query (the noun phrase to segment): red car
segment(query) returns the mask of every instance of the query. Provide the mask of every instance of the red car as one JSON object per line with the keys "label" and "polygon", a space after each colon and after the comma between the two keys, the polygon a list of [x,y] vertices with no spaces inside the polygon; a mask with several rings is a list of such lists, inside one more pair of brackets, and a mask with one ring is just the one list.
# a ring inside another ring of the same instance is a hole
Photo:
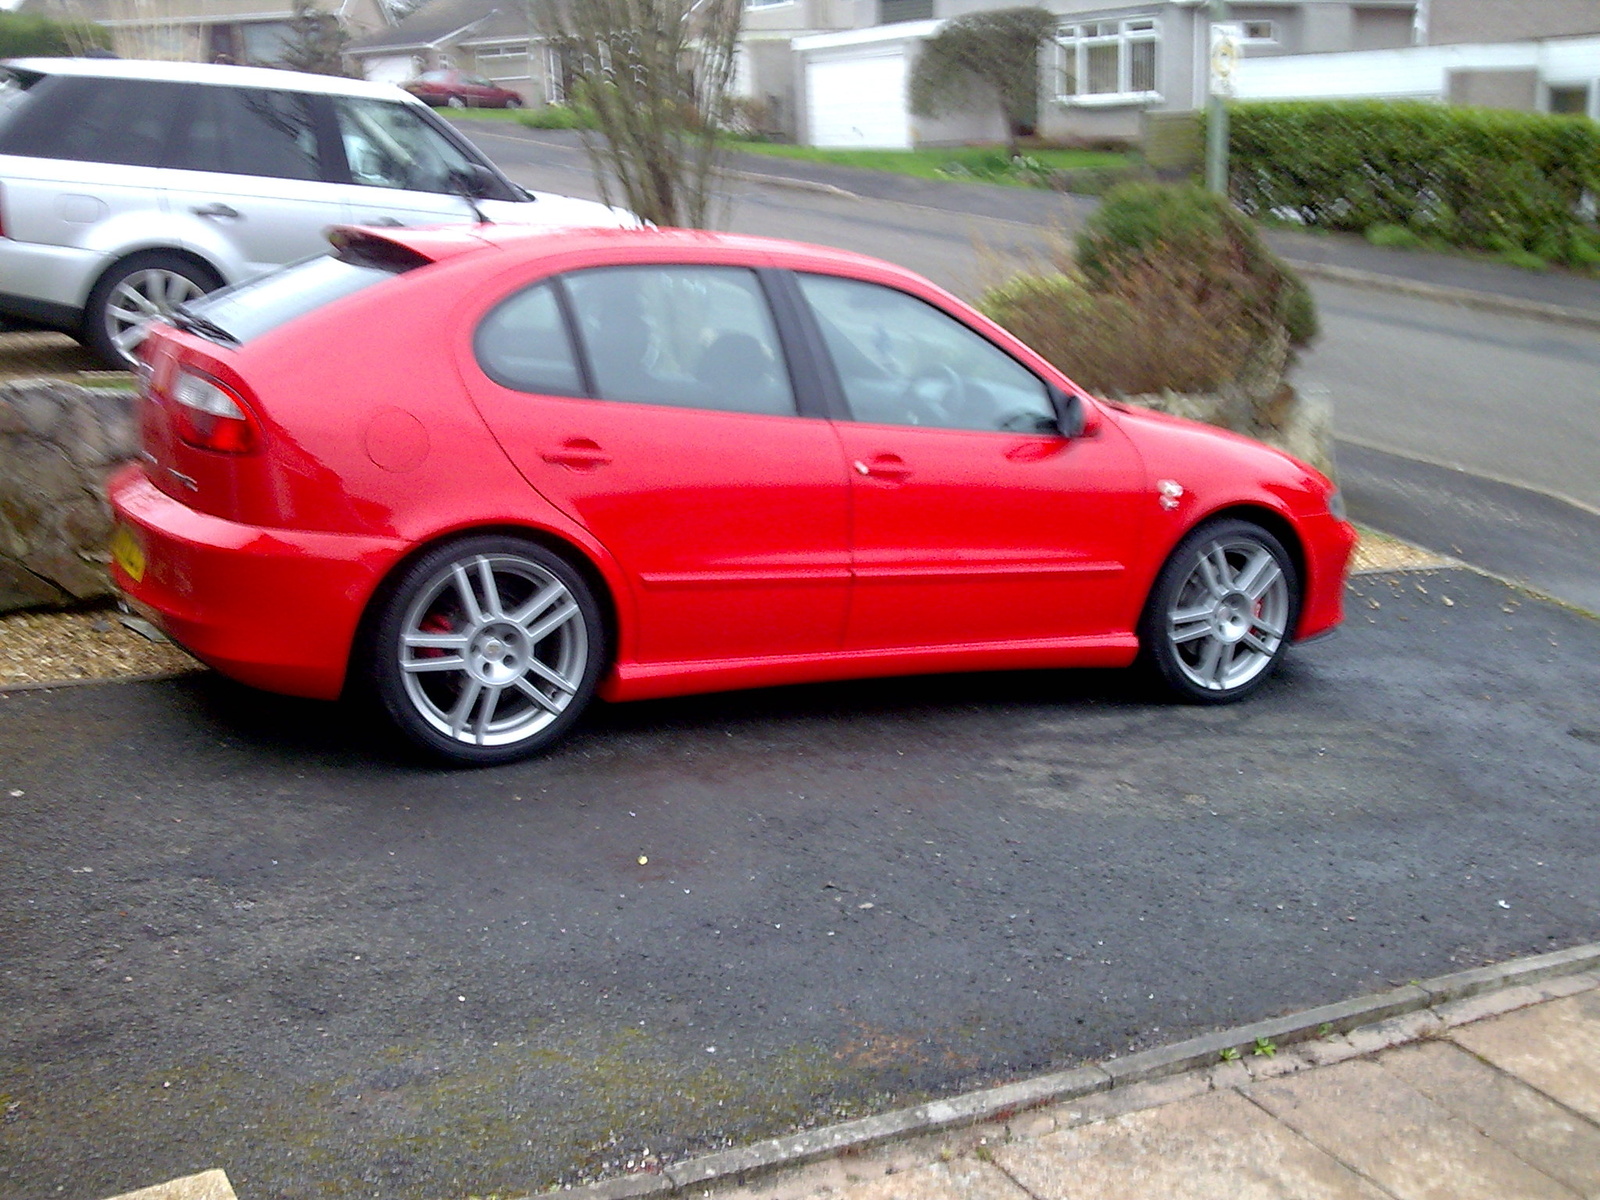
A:
{"label": "red car", "polygon": [[428,751],[466,764],[511,761],[562,736],[595,693],[611,701],[889,674],[1145,663],[1182,699],[1232,701],[1258,688],[1291,645],[1340,623],[1342,580],[1354,539],[1333,484],[1316,471],[1265,446],[1206,427],[1090,398],[1028,348],[949,294],[901,268],[846,252],[749,237],[654,229],[538,231],[481,225],[444,230],[337,230],[334,253],[198,300],[145,342],[144,459],[113,477],[115,579],[135,605],[208,665],[258,688],[331,700],[357,684],[374,692],[400,729]]}
{"label": "red car", "polygon": [[501,87],[482,77],[471,76],[455,69],[441,69],[426,72],[417,78],[402,85],[404,89],[430,106],[437,107],[446,106],[454,108],[483,107],[512,109],[523,107],[523,97],[517,92]]}

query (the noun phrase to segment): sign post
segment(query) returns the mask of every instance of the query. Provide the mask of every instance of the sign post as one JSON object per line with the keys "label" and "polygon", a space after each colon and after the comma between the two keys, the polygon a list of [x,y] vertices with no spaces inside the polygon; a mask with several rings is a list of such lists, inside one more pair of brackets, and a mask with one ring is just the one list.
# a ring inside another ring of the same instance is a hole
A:
{"label": "sign post", "polygon": [[1226,196],[1228,188],[1228,114],[1226,104],[1233,95],[1242,31],[1238,25],[1229,23],[1229,0],[1210,0],[1210,56],[1206,159],[1206,185],[1209,190]]}

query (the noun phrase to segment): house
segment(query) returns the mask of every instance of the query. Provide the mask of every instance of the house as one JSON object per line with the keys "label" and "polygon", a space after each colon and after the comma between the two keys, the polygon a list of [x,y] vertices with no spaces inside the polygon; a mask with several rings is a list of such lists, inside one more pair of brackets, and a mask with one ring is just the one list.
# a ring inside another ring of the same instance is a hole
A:
{"label": "house", "polygon": [[1240,64],[1236,92],[1242,99],[1410,99],[1466,105],[1600,117],[1600,0],[1547,0],[1543,3],[1506,0],[1429,0],[1418,10],[1418,45],[1394,50],[1304,55]]}
{"label": "house", "polygon": [[[1132,0],[1041,0],[1061,21],[1058,36],[1042,58],[1038,132],[1049,139],[1138,139],[1146,112],[1189,112],[1204,106],[1208,79],[1210,11],[1207,0]],[[922,42],[952,17],[1001,5],[991,0],[842,0],[849,15],[860,16],[862,7],[876,6],[876,20],[845,29],[796,37],[793,41],[798,137],[815,145],[903,146],[972,140],[999,140],[999,111],[969,114],[965,120],[932,122],[907,111],[905,84]],[[1415,35],[1418,0],[1257,0],[1232,4],[1232,21],[1242,27],[1246,58],[1409,46]]]}
{"label": "house", "polygon": [[[274,65],[281,61],[293,10],[292,0],[23,0],[18,10],[36,12],[55,18],[97,23],[110,29],[114,52],[125,58]],[[388,26],[388,18],[380,0],[311,0],[314,7],[334,15],[350,36],[361,36]]]}
{"label": "house", "polygon": [[453,68],[488,79],[523,96],[525,102],[533,105],[561,102],[566,94],[560,58],[534,34],[527,5],[519,0],[431,0],[391,27],[351,42],[345,56],[371,80],[401,83],[434,68]]}

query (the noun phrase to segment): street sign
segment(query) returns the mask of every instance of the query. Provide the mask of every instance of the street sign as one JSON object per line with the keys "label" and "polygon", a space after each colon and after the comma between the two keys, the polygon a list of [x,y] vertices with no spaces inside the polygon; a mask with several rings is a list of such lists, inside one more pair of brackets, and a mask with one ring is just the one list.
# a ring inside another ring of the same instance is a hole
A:
{"label": "street sign", "polygon": [[1210,95],[1226,98],[1233,97],[1243,31],[1242,25],[1232,23],[1212,23],[1210,27],[1211,35],[1210,70]]}

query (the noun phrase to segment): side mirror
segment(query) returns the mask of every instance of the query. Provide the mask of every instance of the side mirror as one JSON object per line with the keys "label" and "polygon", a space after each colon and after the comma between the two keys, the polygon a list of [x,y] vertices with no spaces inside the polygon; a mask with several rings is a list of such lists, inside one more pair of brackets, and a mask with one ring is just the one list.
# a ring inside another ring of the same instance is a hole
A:
{"label": "side mirror", "polygon": [[451,171],[451,178],[459,194],[478,199],[489,197],[496,189],[497,180],[493,172],[483,164],[470,162]]}
{"label": "side mirror", "polygon": [[1076,392],[1068,393],[1052,385],[1050,389],[1051,398],[1057,413],[1057,427],[1062,436],[1071,439],[1082,437],[1093,433],[1098,424],[1090,408]]}

